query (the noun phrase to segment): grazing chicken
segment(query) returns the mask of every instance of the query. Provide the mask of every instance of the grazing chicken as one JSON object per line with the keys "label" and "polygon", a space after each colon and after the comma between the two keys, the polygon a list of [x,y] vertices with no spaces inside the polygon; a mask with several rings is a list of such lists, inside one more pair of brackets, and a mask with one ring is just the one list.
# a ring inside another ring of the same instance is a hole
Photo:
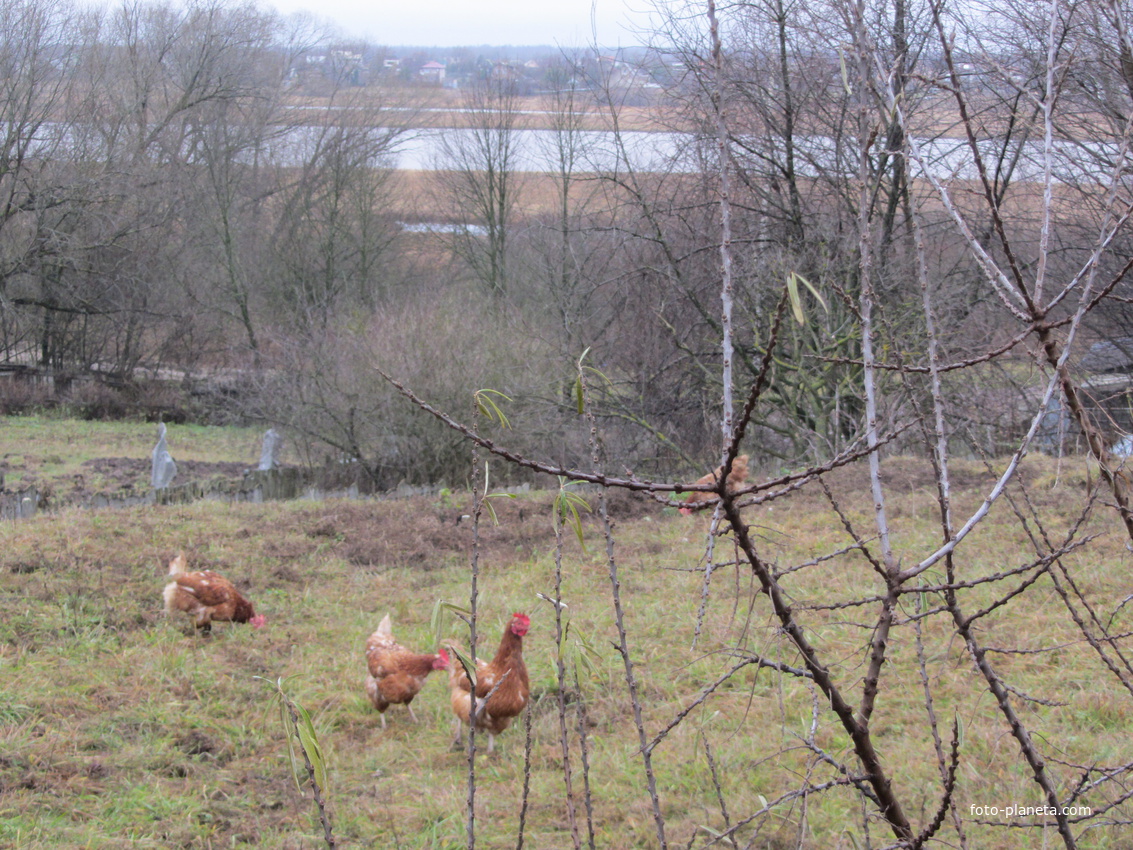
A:
{"label": "grazing chicken", "polygon": [[393,639],[390,614],[386,613],[376,630],[367,640],[366,655],[369,674],[365,681],[366,692],[381,717],[382,729],[386,728],[384,713],[391,704],[404,704],[408,708],[411,718],[417,722],[410,704],[422,687],[426,678],[431,671],[445,668],[448,660],[445,654],[415,653],[401,646]]}
{"label": "grazing chicken", "polygon": [[181,610],[193,617],[196,628],[205,633],[211,632],[211,621],[227,621],[239,623],[250,623],[255,628],[261,627],[266,621],[265,616],[255,614],[253,605],[226,578],[211,570],[187,571],[185,554],[181,552],[169,563],[169,575],[173,578],[164,589],[165,610],[169,615]]}
{"label": "grazing chicken", "polygon": [[[476,729],[487,732],[489,737],[488,754],[494,750],[494,738],[511,724],[512,719],[520,714],[527,705],[530,689],[528,675],[522,655],[522,642],[530,626],[530,617],[517,612],[505,630],[494,658],[489,662],[477,658],[476,709]],[[457,719],[457,736],[459,740],[464,723],[471,723],[474,709],[469,678],[455,653],[448,663],[451,706]]]}
{"label": "grazing chicken", "polygon": [[[735,458],[726,483],[727,491],[733,492],[740,488],[747,479],[749,456],[745,454]],[[682,514],[688,515],[692,513],[692,507],[696,505],[716,501],[718,497],[715,493],[703,491],[695,491],[690,493],[684,501],[684,505],[679,509]],[[694,483],[697,485],[709,485],[717,483],[722,472],[722,467],[718,467],[714,471],[703,476]]]}

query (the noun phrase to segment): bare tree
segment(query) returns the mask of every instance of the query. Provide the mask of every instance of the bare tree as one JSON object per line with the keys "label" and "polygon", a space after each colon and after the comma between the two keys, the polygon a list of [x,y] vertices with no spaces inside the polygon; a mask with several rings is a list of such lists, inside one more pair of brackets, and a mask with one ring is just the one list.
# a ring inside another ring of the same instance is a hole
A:
{"label": "bare tree", "polygon": [[[839,0],[809,9],[813,56],[824,56],[838,92],[838,132],[824,138],[818,118],[795,142],[809,148],[814,171],[797,179],[798,203],[777,245],[786,272],[815,257],[802,248],[788,254],[793,229],[830,225],[827,249],[838,258],[810,283],[823,301],[839,303],[847,341],[836,358],[854,368],[858,402],[853,429],[823,457],[730,491],[727,474],[770,404],[780,357],[793,356],[785,325],[823,328],[822,308],[796,278],[759,291],[758,333],[734,404],[724,391],[713,415],[723,432],[722,468],[708,485],[660,481],[613,468],[602,425],[603,399],[588,392],[594,374],[580,364],[578,379],[593,456],[571,468],[519,450],[439,409],[395,379],[391,385],[447,426],[510,465],[667,500],[677,491],[711,491],[736,541],[722,564],[711,541],[702,562],[701,610],[725,635],[717,676],[673,710],[646,711],[611,526],[605,525],[610,611],[625,672],[621,703],[638,732],[641,806],[652,815],[651,841],[659,846],[756,846],[778,840],[782,823],[789,846],[826,846],[834,838],[809,834],[807,812],[825,804],[857,811],[853,841],[897,847],[975,846],[1014,841],[1017,829],[1070,848],[1120,838],[1133,822],[1127,786],[1133,759],[1125,749],[1102,757],[1078,737],[1075,719],[1042,710],[1071,704],[1080,670],[1067,671],[1041,636],[1022,636],[1011,626],[1014,607],[1043,596],[1054,601],[1056,626],[1079,635],[1077,660],[1126,699],[1133,691],[1126,635],[1112,626],[1125,592],[1084,587],[1080,555],[1098,544],[1085,525],[1106,503],[1113,512],[1102,522],[1130,531],[1129,481],[1085,407],[1085,389],[1068,366],[1086,320],[1124,279],[1132,262],[1120,247],[1133,207],[1126,180],[1129,135],[1123,119],[1106,140],[1083,137],[1081,103],[1070,97],[1068,68],[1097,52],[1098,39],[1078,40],[1081,4],[997,8],[1017,46],[984,38],[987,23],[969,7]],[[743,253],[761,256],[728,228],[757,234],[758,204],[747,211],[732,190],[743,165],[728,149],[749,144],[750,113],[722,95],[744,79],[727,60],[733,23],[751,7],[733,7],[720,17],[712,5],[700,29],[688,34],[703,51],[701,121],[721,155],[704,159],[714,191],[677,210],[644,175],[621,171],[611,179],[639,216],[624,232],[654,246],[668,291],[686,294],[701,323],[727,340],[729,267]],[[752,801],[722,788],[715,760],[731,733],[703,731],[714,786],[691,791],[655,782],[669,736],[708,715],[714,694],[751,665],[770,672],[782,704],[812,706],[802,730],[786,710],[782,737],[767,741],[759,763],[791,764]],[[947,387],[978,385],[994,365],[1018,370],[1038,363],[1021,396],[1026,416],[1006,458],[987,465],[981,498],[960,504],[952,485],[961,466],[955,457],[972,401]],[[1104,483],[1104,500],[1087,488],[1073,507],[1045,505],[1023,472],[1049,403],[1060,392],[1084,437]],[[898,440],[927,457],[938,532],[930,541],[893,511],[890,499]],[[775,515],[752,509],[782,505],[810,490],[840,540],[792,557],[774,543]],[[1011,745],[1012,793],[1035,795],[1042,819],[986,817],[980,809],[1004,787],[980,772],[988,757],[972,734]],[[710,584],[715,568],[740,565],[753,581],[745,619]],[[1109,94],[1119,94],[1125,29],[1121,9],[1112,4],[1087,21],[1112,27]],[[679,832],[666,814],[669,795],[717,814],[717,828]],[[1012,520],[1022,545],[999,559],[985,555],[991,515]],[[902,762],[890,742],[894,717],[915,725],[925,764]],[[678,239],[707,196],[720,206],[708,239]],[[952,659],[950,647],[962,648],[962,687],[945,689],[930,659]],[[1007,657],[1042,664],[1041,694],[1024,690]],[[858,470],[855,496],[865,508],[843,504],[828,479]],[[776,168],[744,176],[763,193],[785,168],[776,151],[759,151]],[[824,189],[837,214],[808,216],[807,191]],[[1016,74],[1020,44],[1043,47],[1030,73]],[[996,720],[960,729],[990,701]],[[714,270],[689,259],[711,251],[720,259]],[[960,139],[930,131],[956,119]],[[715,314],[706,297],[712,280],[721,299]]]}
{"label": "bare tree", "polygon": [[279,20],[249,7],[229,11],[217,5],[191,6],[164,37],[169,49],[162,57],[156,83],[167,93],[149,138],[168,138],[175,146],[174,153],[162,155],[163,171],[180,171],[185,204],[197,213],[192,230],[203,262],[204,279],[186,280],[196,302],[228,316],[242,330],[248,350],[258,355],[256,299],[263,305],[264,259],[259,232],[269,225],[266,203],[278,189],[279,169],[287,166],[275,153],[298,120],[290,120],[283,99],[284,86],[294,62],[314,44],[312,34],[302,29],[285,34]]}
{"label": "bare tree", "polygon": [[519,135],[523,120],[519,110],[517,80],[509,65],[502,63],[485,68],[482,75],[465,93],[462,102],[467,125],[445,133],[441,137],[441,167],[449,171],[443,190],[458,222],[463,225],[453,246],[489,294],[501,297],[509,292],[509,251],[513,214],[521,189]]}
{"label": "bare tree", "polygon": [[348,88],[329,98],[325,112],[317,116],[308,111],[303,125],[292,131],[302,139],[292,148],[299,161],[292,164],[292,174],[275,202],[274,269],[278,269],[275,301],[282,306],[285,320],[298,320],[301,327],[323,328],[342,311],[356,306],[371,312],[386,300],[393,275],[389,256],[399,228],[388,211],[392,190],[387,159],[406,130],[404,125],[384,126],[379,119],[381,108],[370,91],[364,101],[350,97]]}
{"label": "bare tree", "polygon": [[[8,357],[27,355],[29,343],[38,349],[37,360],[52,359],[55,336],[51,325],[60,314],[55,306],[56,296],[35,274],[34,266],[59,252],[59,244],[45,239],[47,226],[42,215],[66,202],[69,194],[66,175],[50,166],[65,146],[66,124],[53,120],[65,101],[70,78],[66,66],[68,58],[58,52],[58,45],[66,42],[74,14],[66,5],[28,2],[7,4],[0,11],[0,119],[3,129],[0,139],[0,241],[4,245],[0,273],[0,298],[4,314],[5,352]],[[20,320],[32,316],[32,325]],[[59,304],[59,310],[66,310],[69,305]]]}
{"label": "bare tree", "polygon": [[545,284],[546,292],[531,293],[551,306],[561,337],[564,358],[576,355],[607,332],[613,313],[605,308],[609,300],[601,298],[601,287],[617,254],[616,243],[601,231],[602,214],[598,182],[588,173],[590,140],[585,127],[592,102],[586,89],[583,56],[564,55],[546,74],[550,89],[542,98],[551,126],[541,137],[541,152],[545,161],[553,165],[550,173],[555,195],[554,212],[525,233],[525,245],[533,254],[534,276]]}

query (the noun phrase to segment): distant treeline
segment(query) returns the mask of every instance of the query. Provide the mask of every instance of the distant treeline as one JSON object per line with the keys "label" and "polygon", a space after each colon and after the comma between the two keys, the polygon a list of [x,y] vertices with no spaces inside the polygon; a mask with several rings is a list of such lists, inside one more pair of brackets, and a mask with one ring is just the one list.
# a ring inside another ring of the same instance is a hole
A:
{"label": "distant treeline", "polygon": [[[25,0],[0,7],[0,193],[0,364],[59,380],[47,395],[7,379],[0,386],[8,408],[62,398],[97,415],[220,417],[284,426],[313,459],[332,449],[382,481],[463,483],[469,472],[462,438],[403,400],[376,371],[378,367],[460,418],[475,419],[474,391],[495,389],[519,447],[570,465],[588,462],[590,450],[576,425],[579,357],[604,430],[602,450],[619,464],[643,471],[707,468],[719,447],[722,239],[729,245],[733,382],[742,388],[762,373],[759,413],[744,446],[763,467],[822,461],[860,439],[865,423],[859,297],[866,268],[881,319],[874,328],[891,382],[882,413],[896,421],[926,398],[926,296],[936,318],[939,363],[969,364],[940,378],[957,415],[949,430],[961,450],[994,455],[1027,429],[1038,386],[1006,296],[962,239],[1041,247],[1046,278],[1071,279],[1090,253],[1099,250],[1098,275],[1117,275],[1133,251],[1126,227],[1100,243],[1092,229],[1114,207],[1095,182],[1058,184],[1055,225],[1040,214],[1036,184],[1014,180],[1021,168],[1044,174],[1042,118],[1026,95],[1047,85],[1042,63],[1021,29],[944,57],[930,14],[891,15],[881,3],[862,25],[880,54],[900,57],[892,74],[848,66],[844,46],[864,33],[846,30],[836,2],[787,11],[759,2],[735,11],[718,57],[701,31],[670,22],[656,33],[665,49],[613,56],[598,52],[508,60],[471,49],[446,56],[446,73],[460,73],[459,113],[475,132],[442,136],[439,169],[420,181],[392,173],[389,158],[428,99],[403,74],[422,56],[335,41],[304,20],[216,1],[130,3],[97,11],[50,0]],[[1069,54],[1053,126],[1058,139],[1086,141],[1098,175],[1116,168],[1133,86],[1118,46],[1084,25],[1061,46]],[[649,103],[659,124],[679,127],[701,170],[673,172],[636,173],[630,153],[596,171],[586,157],[595,114],[618,146],[627,109]],[[970,179],[955,184],[952,211],[910,178],[907,126],[923,141],[958,132],[957,92],[979,108],[966,126],[984,141],[986,187]],[[518,170],[515,140],[530,111],[529,94],[540,98],[550,172],[537,178]],[[1090,306],[1089,332],[1109,336],[1124,332],[1127,285],[1123,280]],[[239,390],[200,397],[194,388],[220,374],[240,374]],[[898,427],[893,449],[915,450],[919,437]],[[818,136],[833,140],[818,160],[801,140]],[[1062,301],[1043,314],[1056,325],[1070,308]],[[404,229],[404,221],[445,222],[448,227]],[[955,25],[978,26],[958,9]]]}

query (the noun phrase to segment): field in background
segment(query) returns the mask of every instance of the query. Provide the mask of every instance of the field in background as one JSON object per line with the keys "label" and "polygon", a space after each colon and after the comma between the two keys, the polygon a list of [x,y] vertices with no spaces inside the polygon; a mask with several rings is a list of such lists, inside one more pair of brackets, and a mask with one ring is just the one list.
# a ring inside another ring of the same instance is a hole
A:
{"label": "field in background", "polygon": [[[451,204],[444,196],[445,172],[433,171],[397,170],[390,176],[394,189],[391,193],[396,214],[407,221],[448,222],[455,218]],[[558,189],[554,178],[545,174],[523,173],[512,177],[517,204],[513,214],[517,222],[525,225],[531,217],[545,217],[554,215],[559,204]],[[583,191],[580,187],[588,186],[584,177],[576,177],[576,190]],[[457,217],[457,222],[466,223],[466,217]]]}
{"label": "field in background", "polygon": [[[393,213],[403,221],[438,223],[477,223],[466,215],[455,212],[450,199],[446,198],[444,186],[446,172],[436,171],[396,170],[389,175],[393,189],[391,193]],[[560,201],[558,181],[552,175],[526,172],[513,175],[511,183],[515,207],[510,214],[514,223],[519,227],[529,225],[536,217],[556,227]],[[574,176],[572,184],[572,198],[578,199],[600,190],[595,176],[582,173]],[[662,178],[671,191],[678,194],[684,187],[692,191],[698,178],[691,175],[670,175]]]}
{"label": "field in background", "polygon": [[[328,796],[336,834],[346,846],[419,848],[464,847],[465,756],[453,744],[444,676],[431,677],[414,705],[420,724],[393,706],[385,732],[362,692],[364,640],[389,610],[397,638],[423,650],[462,630],[450,617],[434,635],[429,620],[438,599],[467,605],[471,531],[466,495],[449,493],[413,500],[161,507],[68,512],[0,525],[0,847],[318,847],[322,838],[312,803],[296,790],[267,680],[283,677],[287,693],[311,711],[330,769]],[[746,570],[718,570],[700,644],[691,648],[701,584],[704,520],[617,494],[611,505],[630,645],[641,681],[646,727],[653,735],[735,662],[728,649],[738,644],[794,664]],[[806,686],[747,668],[696,710],[653,753],[673,847],[725,825],[703,743],[709,740],[731,819],[739,820],[811,771],[816,781],[825,774],[801,747],[769,761],[764,757],[806,734],[818,712],[816,741],[838,759],[848,756],[845,734]],[[482,633],[491,649],[511,611],[528,611],[534,623],[525,648],[532,679],[532,776],[526,840],[534,848],[570,845],[563,799],[551,609],[535,593],[553,594],[554,546],[548,493],[495,501],[500,524],[481,528]],[[604,540],[588,518],[583,549],[569,537],[564,555],[564,591],[573,633],[598,652],[570,706],[585,706],[597,847],[648,848],[657,845],[615,639]],[[1029,647],[1060,647],[1055,654],[997,656],[996,662],[1017,690],[1048,702],[1026,702],[1027,722],[1038,738],[1071,742],[1107,764],[1130,761],[1131,701],[1102,676],[1053,594],[1027,593],[986,618],[986,627]],[[924,623],[932,651],[925,660],[942,726],[962,723],[959,806],[1041,803],[990,697],[948,624],[938,617]],[[923,789],[923,810],[909,813],[922,824],[939,800],[939,778],[926,728],[915,647],[895,644],[872,725],[898,787]],[[236,580],[269,619],[263,630],[219,624],[207,639],[160,611],[165,562],[179,549]],[[747,513],[768,558],[785,567],[844,547],[847,541],[821,493],[804,492]],[[524,769],[524,728],[518,722],[498,739],[496,754],[478,758],[478,847],[515,847]],[[779,809],[755,846],[821,848],[864,846],[854,794],[834,791]],[[1102,535],[1085,554],[1065,558],[1083,592],[1095,598],[1125,598],[1131,556],[1109,511],[1088,518],[1081,533]],[[887,475],[894,538],[908,546],[929,546],[936,537],[930,469],[919,461],[895,459]],[[1087,475],[1073,462],[1034,457],[1022,472],[1031,499],[1054,533],[1071,524]],[[958,567],[970,576],[1016,563],[1028,545],[1014,516],[999,509],[961,550]],[[4,435],[33,434],[68,469],[72,443],[125,455],[135,426],[51,428],[9,419]],[[835,675],[848,683],[863,674],[865,637],[844,610],[804,613],[810,636],[840,662]],[[862,561],[846,554],[794,574],[787,583],[798,607],[823,598],[829,587],[854,587],[863,597],[877,580]],[[250,431],[170,429],[170,447],[195,445],[202,461],[221,462],[257,445]],[[1042,842],[1035,829],[997,830],[968,824],[970,847],[1031,849]],[[852,520],[866,526],[869,503],[860,475],[847,471],[830,477],[832,492]],[[975,464],[954,469],[958,511],[971,510],[986,491],[987,471]],[[1127,847],[1122,836],[1101,828],[1090,832],[1090,847]],[[577,747],[572,754],[577,789],[581,784]]]}
{"label": "field in background", "polygon": [[[474,120],[466,110],[465,94],[458,90],[420,86],[386,88],[377,86],[351,92],[350,109],[367,123],[378,126],[410,126],[418,128],[442,128],[474,126]],[[673,109],[662,109],[663,102],[650,107],[619,106],[617,120],[621,130],[642,131],[660,131],[686,128],[692,125],[674,124],[678,119]],[[549,98],[542,96],[521,96],[514,99],[517,129],[550,129],[553,125]],[[597,105],[576,106],[580,116],[580,128],[587,130],[609,130],[612,122],[610,111]],[[342,97],[293,96],[289,102],[294,106],[314,110],[330,106],[341,107]],[[577,102],[582,103],[588,95],[580,92]]]}
{"label": "field in background", "polygon": [[[122,496],[144,492],[150,487],[151,453],[158,438],[158,424],[132,421],[101,422],[45,416],[0,417],[0,468],[5,489],[18,490],[35,487],[53,504],[79,502],[95,494]],[[168,424],[166,441],[179,470],[175,483],[206,479],[216,476],[239,478],[245,470],[256,468],[260,458],[263,428],[214,427],[190,424]]]}

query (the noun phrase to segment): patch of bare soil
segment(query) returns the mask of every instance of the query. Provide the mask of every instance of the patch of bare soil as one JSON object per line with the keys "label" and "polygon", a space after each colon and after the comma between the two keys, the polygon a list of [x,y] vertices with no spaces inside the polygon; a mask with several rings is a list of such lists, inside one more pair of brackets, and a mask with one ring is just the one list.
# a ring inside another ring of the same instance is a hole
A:
{"label": "patch of bare soil", "polygon": [[217,753],[220,747],[214,740],[202,732],[194,729],[175,737],[174,744],[178,750],[189,756],[213,755]]}
{"label": "patch of bare soil", "polygon": [[[98,488],[99,492],[119,493],[137,490],[140,482],[147,486],[151,467],[151,460],[118,457],[93,459],[83,463],[83,468],[104,485]],[[207,462],[186,460],[177,462],[178,471],[177,482],[204,480],[221,477],[240,479],[249,468],[247,464],[235,462]],[[93,496],[94,491],[83,480],[68,495],[76,500]]]}
{"label": "patch of bare soil", "polygon": [[[412,566],[424,570],[448,565],[454,557],[463,557],[471,545],[473,530],[469,506],[456,504],[449,498],[414,497],[409,499],[326,503],[295,515],[294,521],[314,548],[330,548],[355,565],[366,567]],[[517,552],[529,552],[554,543],[552,516],[554,493],[536,493],[515,499],[501,498],[491,499],[496,521],[486,509],[481,517],[479,538],[482,555],[514,558]],[[634,494],[615,492],[609,495],[607,511],[614,522],[656,512],[656,505]],[[599,523],[596,497],[590,497],[594,510],[581,513],[586,524]]]}

